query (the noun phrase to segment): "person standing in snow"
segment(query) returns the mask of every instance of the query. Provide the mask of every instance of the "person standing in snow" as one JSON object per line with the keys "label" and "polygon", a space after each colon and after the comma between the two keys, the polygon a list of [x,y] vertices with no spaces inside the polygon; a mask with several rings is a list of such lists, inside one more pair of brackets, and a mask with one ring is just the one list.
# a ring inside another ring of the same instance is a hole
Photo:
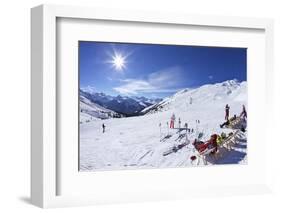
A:
{"label": "person standing in snow", "polygon": [[246,105],[243,105],[241,115],[240,113],[240,117],[244,119],[247,118],[247,112],[245,106]]}
{"label": "person standing in snow", "polygon": [[170,128],[174,128],[174,123],[176,118],[174,113],[173,112],[170,122]]}
{"label": "person standing in snow", "polygon": [[190,99],[190,104],[192,104],[193,100],[191,96]]}
{"label": "person standing in snow", "polygon": [[230,108],[228,104],[226,104],[225,109],[225,119],[226,121],[229,120],[229,112]]}
{"label": "person standing in snow", "polygon": [[185,122],[184,127],[186,131],[186,136],[187,134],[188,128],[188,124],[186,123]]}
{"label": "person standing in snow", "polygon": [[102,126],[103,130],[103,133],[105,133],[105,124],[103,122]]}
{"label": "person standing in snow", "polygon": [[181,127],[181,119],[179,117],[179,122],[178,120],[179,126],[179,130]]}

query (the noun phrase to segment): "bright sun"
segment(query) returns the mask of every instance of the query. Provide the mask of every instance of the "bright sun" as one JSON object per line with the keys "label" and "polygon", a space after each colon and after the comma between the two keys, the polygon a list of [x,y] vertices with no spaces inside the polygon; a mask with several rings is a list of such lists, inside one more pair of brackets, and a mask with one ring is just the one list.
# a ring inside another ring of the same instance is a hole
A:
{"label": "bright sun", "polygon": [[129,55],[124,55],[121,53],[115,50],[114,50],[113,54],[109,56],[112,58],[108,61],[107,62],[108,64],[109,62],[116,71],[120,71],[120,72],[124,70],[126,67],[127,62],[126,60],[128,56]]}
{"label": "bright sun", "polygon": [[114,66],[117,70],[123,70],[125,67],[125,59],[122,55],[118,54],[117,54],[113,56],[113,60],[112,62]]}

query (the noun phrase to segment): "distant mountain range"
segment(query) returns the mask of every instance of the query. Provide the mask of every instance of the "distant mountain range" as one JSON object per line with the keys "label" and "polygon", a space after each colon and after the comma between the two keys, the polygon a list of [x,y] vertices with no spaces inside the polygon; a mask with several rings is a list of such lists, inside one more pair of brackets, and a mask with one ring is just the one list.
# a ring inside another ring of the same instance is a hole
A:
{"label": "distant mountain range", "polygon": [[[107,95],[103,93],[98,93],[86,91],[84,91],[80,89],[80,107],[83,112],[83,106],[82,108],[81,104],[84,106],[83,104],[87,103],[87,106],[94,104],[96,110],[99,105],[99,112],[105,112],[111,116],[108,117],[113,117],[132,116],[139,115],[140,112],[144,109],[148,107],[161,101],[163,100],[161,99],[151,99],[144,97],[133,97],[123,96],[117,95],[119,96],[113,96]],[[98,116],[101,118],[106,118],[106,116]],[[106,112],[106,110],[108,110],[112,112],[110,113]],[[93,111],[92,114],[96,114]],[[86,112],[85,108],[84,111]],[[98,114],[101,115],[101,113]]]}
{"label": "distant mountain range", "polygon": [[195,102],[196,106],[214,104],[219,104],[226,101],[232,102],[244,100],[247,100],[247,82],[238,82],[236,79],[214,84],[207,84],[197,88],[192,89],[186,88],[175,93],[175,94],[164,99],[151,99],[143,97],[113,96],[107,95],[103,93],[97,93],[80,90],[80,120],[99,119],[116,118],[158,113],[172,109],[178,109],[185,110],[192,106]]}
{"label": "distant mountain range", "polygon": [[123,115],[115,112],[111,110],[105,108],[99,105],[94,103],[87,98],[82,95],[80,95],[80,121],[83,122],[88,122],[92,120],[100,119],[117,118],[123,117]]}

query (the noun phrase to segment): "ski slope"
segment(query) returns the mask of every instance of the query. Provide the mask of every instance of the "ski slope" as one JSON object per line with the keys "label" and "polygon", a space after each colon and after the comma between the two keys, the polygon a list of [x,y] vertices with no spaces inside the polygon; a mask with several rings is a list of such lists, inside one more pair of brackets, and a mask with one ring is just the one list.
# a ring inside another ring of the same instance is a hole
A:
{"label": "ski slope", "polygon": [[[230,104],[230,116],[239,115],[241,112],[243,103],[247,107],[247,83],[232,80],[221,83],[211,85],[207,85],[194,89],[188,89],[180,91],[170,97],[166,98],[161,102],[144,110],[145,114],[142,116],[106,119],[106,120],[95,119],[89,122],[80,124],[80,171],[98,171],[124,169],[153,168],[181,167],[196,166],[189,158],[196,154],[192,142],[201,133],[203,133],[202,141],[209,140],[211,134],[224,132],[228,133],[234,130],[229,129],[221,129],[218,125],[224,122],[224,108],[226,104]],[[223,150],[223,154],[219,159],[215,160],[210,159],[207,164],[243,164],[247,163],[247,133],[240,132],[237,143],[231,151]],[[163,153],[170,149],[175,145],[181,144],[185,142],[190,143],[176,152],[163,157]],[[176,115],[175,129],[169,129],[167,125],[173,113]],[[186,122],[189,128],[194,129],[193,133],[188,133],[185,129],[179,130],[178,118],[180,118],[182,128]],[[102,132],[102,123],[106,126],[105,133]],[[195,120],[200,120],[199,125]],[[192,103],[190,103],[190,97],[192,97]],[[200,161],[199,166],[204,163]]]}

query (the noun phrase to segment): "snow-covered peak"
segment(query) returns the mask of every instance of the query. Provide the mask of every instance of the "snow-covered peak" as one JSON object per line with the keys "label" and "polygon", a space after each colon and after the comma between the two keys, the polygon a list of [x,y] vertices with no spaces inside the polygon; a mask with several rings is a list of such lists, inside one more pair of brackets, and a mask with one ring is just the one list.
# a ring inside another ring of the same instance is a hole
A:
{"label": "snow-covered peak", "polygon": [[239,86],[240,86],[240,82],[236,79],[232,79],[234,80],[228,80],[221,83],[218,83],[219,85],[229,87],[235,87],[235,88]]}
{"label": "snow-covered peak", "polygon": [[160,102],[142,110],[142,114],[148,114],[157,112],[162,111],[166,111],[170,109],[179,108],[186,109],[187,106],[195,103],[199,105],[202,104],[208,104],[218,102],[223,102],[227,103],[227,102],[235,100],[240,101],[246,100],[246,96],[247,82],[240,82],[234,78],[233,80],[229,80],[219,83],[212,84],[208,84],[192,89],[184,89],[177,92],[173,95],[164,99],[164,100]]}
{"label": "snow-covered peak", "polygon": [[236,90],[236,89],[246,85],[246,82],[240,82],[236,79],[232,79],[234,80],[229,80],[222,82],[213,84],[209,84],[203,85],[199,87],[191,89],[192,88],[189,88],[183,89],[175,93],[172,97],[180,96],[182,95],[186,95],[190,96],[190,95],[200,91],[204,91],[211,90],[208,92],[216,92],[228,90]]}

